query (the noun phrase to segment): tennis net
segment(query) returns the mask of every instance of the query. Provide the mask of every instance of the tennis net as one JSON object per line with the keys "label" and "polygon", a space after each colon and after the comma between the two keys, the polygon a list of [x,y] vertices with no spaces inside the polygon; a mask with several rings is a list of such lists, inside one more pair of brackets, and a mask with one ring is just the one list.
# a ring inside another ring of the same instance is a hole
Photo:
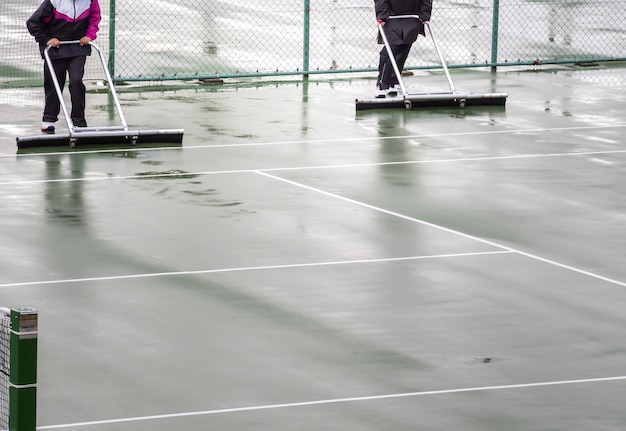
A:
{"label": "tennis net", "polygon": [[10,373],[10,310],[4,308],[0,308],[0,430],[8,430],[9,412],[9,395]]}
{"label": "tennis net", "polygon": [[26,308],[8,309],[0,306],[0,431],[36,431],[37,363],[38,312],[34,309]]}

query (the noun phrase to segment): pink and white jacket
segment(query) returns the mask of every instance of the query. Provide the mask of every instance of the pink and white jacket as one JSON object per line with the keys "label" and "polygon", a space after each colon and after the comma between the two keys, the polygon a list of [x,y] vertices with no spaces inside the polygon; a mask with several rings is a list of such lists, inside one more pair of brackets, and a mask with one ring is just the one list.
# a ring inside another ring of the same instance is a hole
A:
{"label": "pink and white jacket", "polygon": [[[101,19],[101,12],[98,0],[44,0],[40,6],[26,22],[27,27],[30,33],[39,44],[42,55],[48,41],[52,38],[56,38],[62,41],[68,41],[79,40],[86,35],[92,40],[96,39]],[[64,58],[83,55],[89,55],[91,51],[89,46],[82,47],[77,44],[62,45],[59,49],[50,50],[52,58]]]}

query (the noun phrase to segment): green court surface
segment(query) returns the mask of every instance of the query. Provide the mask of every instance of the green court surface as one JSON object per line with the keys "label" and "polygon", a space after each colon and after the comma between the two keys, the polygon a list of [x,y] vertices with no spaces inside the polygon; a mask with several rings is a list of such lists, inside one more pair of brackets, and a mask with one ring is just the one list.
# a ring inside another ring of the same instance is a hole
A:
{"label": "green court surface", "polygon": [[[39,309],[38,429],[46,430],[344,430],[621,430],[626,422],[626,328],[626,229],[626,91],[623,63],[592,66],[452,70],[457,89],[475,92],[508,92],[507,106],[355,112],[354,98],[372,96],[373,76],[336,76],[297,80],[228,81],[223,85],[135,85],[119,93],[127,120],[135,128],[184,128],[183,146],[148,148],[51,148],[17,152],[15,136],[37,133],[43,97],[39,89],[3,91],[0,107],[0,306]],[[89,125],[115,123],[107,94],[89,92]],[[442,72],[432,71],[407,78],[407,86],[418,89],[446,89]]]}

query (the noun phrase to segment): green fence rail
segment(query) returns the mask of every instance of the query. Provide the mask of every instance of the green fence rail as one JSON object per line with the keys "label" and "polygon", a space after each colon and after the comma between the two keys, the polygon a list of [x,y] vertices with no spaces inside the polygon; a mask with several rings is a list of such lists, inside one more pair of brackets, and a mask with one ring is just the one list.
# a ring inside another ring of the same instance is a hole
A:
{"label": "green fence rail", "polygon": [[[136,0],[100,0],[103,20],[97,43],[107,52],[110,71],[116,81],[148,81],[362,72],[374,72],[378,59],[373,0],[267,0],[260,2],[245,0],[182,0],[160,1]],[[440,45],[451,67],[489,67],[626,60],[626,2],[622,0],[434,0],[432,23],[436,27]],[[41,0],[3,0],[3,9],[0,13],[0,26],[5,37],[0,40],[0,82],[3,87],[37,85],[41,83],[41,62],[35,44],[23,24]],[[406,69],[424,69],[439,68],[436,52],[427,40],[421,39],[414,45]]]}

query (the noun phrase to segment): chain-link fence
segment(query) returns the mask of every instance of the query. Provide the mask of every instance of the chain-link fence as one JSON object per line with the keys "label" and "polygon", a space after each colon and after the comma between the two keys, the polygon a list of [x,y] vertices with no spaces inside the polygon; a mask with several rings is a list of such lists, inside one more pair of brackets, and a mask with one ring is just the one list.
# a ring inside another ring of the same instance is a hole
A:
{"label": "chain-link fence", "polygon": [[[103,18],[97,43],[108,55],[110,71],[116,80],[148,80],[187,79],[373,71],[378,60],[373,0],[267,0],[260,2],[245,0],[100,0]],[[434,0],[432,22],[440,45],[450,67],[493,66],[626,60],[626,0]],[[41,84],[41,63],[36,46],[26,30],[24,22],[39,4],[41,0],[3,0],[3,9],[0,13],[1,40],[0,78],[2,87]],[[406,69],[441,67],[433,45],[429,40],[422,39],[414,45]]]}

